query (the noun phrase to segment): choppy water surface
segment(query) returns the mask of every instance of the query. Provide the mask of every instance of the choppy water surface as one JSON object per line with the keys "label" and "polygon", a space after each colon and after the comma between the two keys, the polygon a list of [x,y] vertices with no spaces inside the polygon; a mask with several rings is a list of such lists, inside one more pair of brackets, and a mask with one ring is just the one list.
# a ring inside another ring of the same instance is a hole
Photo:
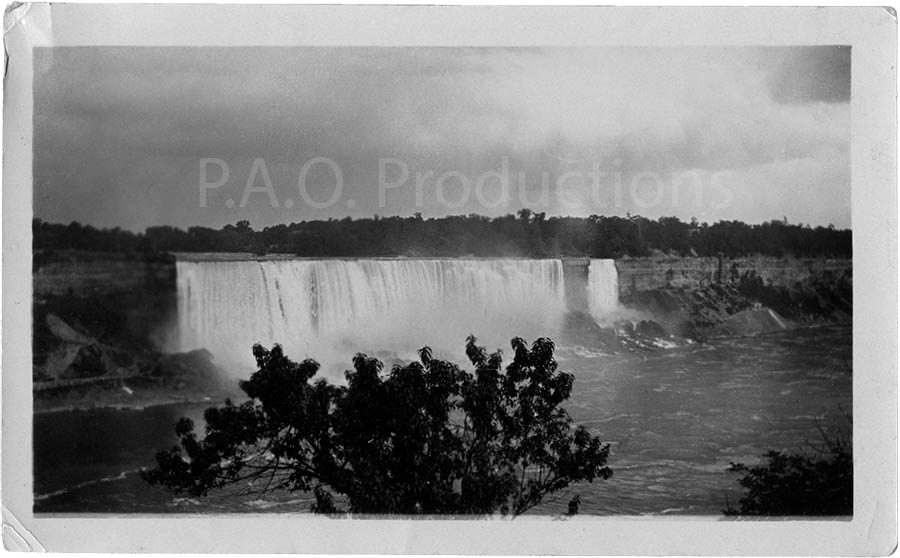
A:
{"label": "choppy water surface", "polygon": [[[612,444],[613,479],[579,486],[544,502],[535,513],[562,513],[573,492],[582,496],[582,514],[720,514],[728,498],[733,504],[741,496],[736,474],[726,471],[732,460],[756,464],[767,449],[812,451],[820,439],[819,429],[846,424],[843,414],[851,411],[851,326],[827,326],[751,338],[721,340],[645,354],[604,355],[585,348],[559,347],[560,367],[576,375],[569,413]],[[35,512],[213,512],[306,511],[310,502],[303,494],[281,494],[261,499],[232,492],[199,499],[178,497],[144,484],[134,471],[153,464],[154,450],[174,445],[173,423],[183,414],[199,420],[206,405],[154,407],[143,411],[59,412],[34,416]]]}

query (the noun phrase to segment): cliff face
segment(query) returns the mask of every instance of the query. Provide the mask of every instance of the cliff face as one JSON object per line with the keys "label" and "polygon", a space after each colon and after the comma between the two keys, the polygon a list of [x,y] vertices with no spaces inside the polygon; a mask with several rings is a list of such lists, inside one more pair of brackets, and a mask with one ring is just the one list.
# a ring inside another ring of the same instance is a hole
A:
{"label": "cliff face", "polygon": [[[619,279],[620,298],[625,298],[634,291],[647,291],[664,288],[700,288],[716,283],[736,283],[742,277],[753,275],[761,279],[766,286],[789,287],[815,279],[836,280],[843,277],[852,278],[852,259],[806,259],[765,257],[761,256],[734,259],[658,256],[647,258],[624,258],[616,260]],[[176,276],[174,260],[149,261],[108,253],[61,252],[47,255],[36,255],[33,277],[34,296],[38,297],[55,296],[70,293],[78,297],[126,292],[174,293]],[[563,260],[567,293],[581,293],[586,287],[588,258],[576,259]],[[576,308],[584,307],[583,295],[570,304]]]}
{"label": "cliff face", "polygon": [[624,258],[616,261],[619,278],[620,298],[627,298],[632,292],[668,288],[679,288],[692,289],[705,287],[716,283],[733,284],[739,282],[742,277],[755,276],[762,280],[763,284],[774,287],[793,287],[798,283],[806,283],[812,280],[838,280],[844,277],[852,279],[852,259],[815,259],[777,258],[760,256],[731,259],[659,256],[648,258]]}
{"label": "cliff face", "polygon": [[588,285],[589,278],[588,274],[589,258],[569,258],[563,260],[563,274],[566,303],[568,310],[585,311],[589,308]]}
{"label": "cliff face", "polygon": [[848,259],[803,259],[759,257],[733,259],[656,257],[617,260],[622,307],[663,323],[667,329],[680,335],[697,339],[713,336],[736,334],[727,324],[735,321],[734,317],[758,309],[785,318],[794,324],[852,319],[852,261]]}
{"label": "cliff face", "polygon": [[[729,259],[656,256],[651,258],[624,258],[616,261],[620,304],[626,310],[634,310],[644,319],[660,321],[673,333],[701,338],[736,313],[759,306],[769,307],[788,319],[798,322],[822,319],[846,319],[852,314],[852,261],[848,259],[804,259],[760,257]],[[158,349],[167,346],[167,336],[172,332],[176,313],[176,272],[173,257],[150,259],[124,254],[79,252],[35,253],[33,278],[34,298],[34,335],[35,363],[43,363],[60,345],[47,322],[51,315],[78,326],[100,340],[111,344]],[[563,259],[564,278],[567,304],[572,312],[587,312],[589,307],[587,292],[589,258]]]}
{"label": "cliff face", "polygon": [[121,293],[141,292],[159,294],[175,291],[176,272],[173,258],[161,258],[154,260],[124,254],[110,253],[74,252],[35,252],[33,268],[33,295],[39,298],[69,294],[79,297],[100,296]]}
{"label": "cliff face", "polygon": [[[122,369],[133,371],[139,358],[165,345],[176,311],[175,265],[169,258],[148,259],[139,255],[66,251],[68,252],[35,252],[33,270],[32,345],[36,376],[55,378],[70,372],[70,364],[82,349],[103,347],[103,358],[116,355],[116,362],[98,360],[82,367],[91,373],[99,374]],[[85,339],[79,341],[71,335],[61,335],[60,331],[77,332]]]}

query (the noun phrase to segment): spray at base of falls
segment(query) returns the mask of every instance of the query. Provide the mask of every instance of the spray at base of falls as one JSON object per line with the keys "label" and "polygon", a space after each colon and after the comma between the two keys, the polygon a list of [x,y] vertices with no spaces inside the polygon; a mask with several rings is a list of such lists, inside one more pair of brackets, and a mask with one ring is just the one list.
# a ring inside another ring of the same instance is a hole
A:
{"label": "spray at base of falls", "polygon": [[[253,367],[251,344],[282,344],[291,359],[313,358],[325,364],[334,363],[345,369],[356,351],[373,355],[392,353],[403,358],[413,358],[418,347],[430,346],[438,357],[466,362],[463,351],[466,336],[472,332],[488,348],[507,348],[511,337],[520,336],[530,342],[540,336],[555,336],[566,311],[562,264],[559,260],[466,260],[453,259],[361,260],[299,260],[177,261],[179,350],[206,348],[215,354],[218,362]],[[616,286],[608,286],[610,272],[616,280],[613,261],[593,260],[589,272],[603,275],[589,279],[592,315],[598,316],[617,305]]]}

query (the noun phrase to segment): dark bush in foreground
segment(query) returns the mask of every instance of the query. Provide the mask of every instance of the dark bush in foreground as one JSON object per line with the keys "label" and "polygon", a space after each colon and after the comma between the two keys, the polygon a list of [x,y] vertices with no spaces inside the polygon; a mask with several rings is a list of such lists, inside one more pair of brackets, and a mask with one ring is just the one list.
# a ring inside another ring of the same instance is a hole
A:
{"label": "dark bush in foreground", "polygon": [[335,386],[322,379],[311,381],[320,366],[315,361],[291,362],[277,344],[269,351],[258,345],[253,347],[259,370],[240,386],[252,400],[242,404],[206,409],[206,436],[199,440],[189,419],[182,419],[176,426],[182,447],[157,453],[158,468],[144,473],[146,481],[196,496],[230,484],[245,484],[261,494],[271,490],[311,490],[317,499],[312,511],[336,513],[335,496],[342,495],[352,513],[521,514],[541,501],[543,497],[579,481],[610,478],[612,472],[606,465],[610,447],[581,427],[571,430],[572,419],[560,406],[570,395],[574,376],[557,371],[552,340],[540,338],[529,348],[521,338],[512,339],[513,361],[502,371],[500,352],[489,354],[470,337],[465,350],[476,371],[472,375],[452,363],[432,358],[428,347],[420,351],[420,360],[382,374],[382,362],[358,353],[354,359],[354,370],[346,373],[348,386]]}
{"label": "dark bush in foreground", "polygon": [[743,464],[732,464],[730,471],[745,473],[738,483],[748,491],[740,500],[738,508],[729,507],[723,512],[727,515],[804,516],[836,516],[853,514],[853,472],[852,445],[839,435],[828,436],[823,433],[825,446],[813,456],[770,451],[766,454],[767,464],[749,468]]}

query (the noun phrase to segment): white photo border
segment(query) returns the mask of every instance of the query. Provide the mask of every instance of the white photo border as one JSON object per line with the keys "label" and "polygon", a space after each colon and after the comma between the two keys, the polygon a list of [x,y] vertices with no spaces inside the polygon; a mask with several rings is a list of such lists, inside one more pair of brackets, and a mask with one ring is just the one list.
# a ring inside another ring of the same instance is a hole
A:
{"label": "white photo border", "polygon": [[[4,24],[8,64],[5,77],[2,250],[2,480],[4,545],[9,548],[74,552],[363,553],[391,554],[768,555],[866,555],[891,553],[897,543],[897,18],[891,8],[752,8],[379,6],[130,4],[22,4],[9,8]],[[853,520],[737,521],[706,517],[577,517],[565,522],[524,516],[513,521],[477,520],[331,520],[308,514],[161,515],[33,515],[31,355],[32,83],[32,48],[38,46],[326,46],[778,46],[823,44],[852,46],[852,213],[854,272],[853,391],[855,493]]]}

